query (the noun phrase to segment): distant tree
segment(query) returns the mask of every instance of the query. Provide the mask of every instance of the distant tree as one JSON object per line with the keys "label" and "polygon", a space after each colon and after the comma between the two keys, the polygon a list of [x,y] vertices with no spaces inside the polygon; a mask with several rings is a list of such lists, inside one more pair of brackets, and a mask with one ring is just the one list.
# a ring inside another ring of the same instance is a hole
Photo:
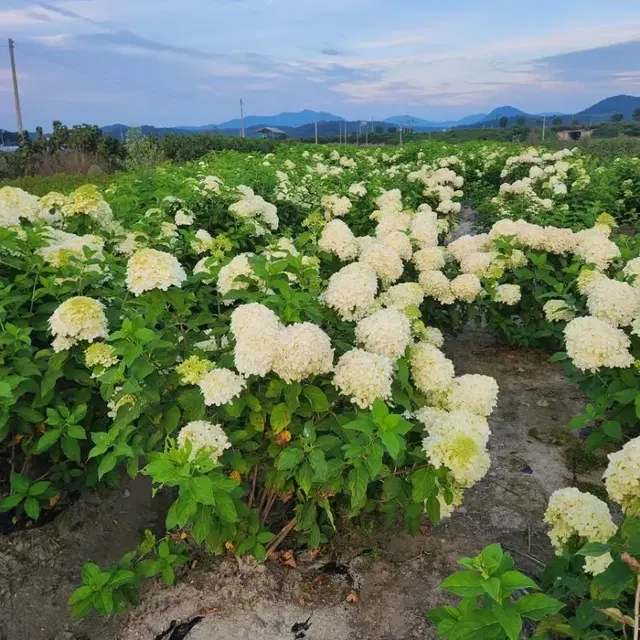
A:
{"label": "distant tree", "polygon": [[504,116],[502,116],[499,120],[499,124],[500,128],[504,129],[507,127],[508,123],[508,117]]}
{"label": "distant tree", "polygon": [[388,128],[388,133],[393,134],[397,132],[397,127],[393,126],[389,127]]}
{"label": "distant tree", "polygon": [[576,118],[573,118],[572,123],[573,126],[578,126],[580,125],[580,121]]}
{"label": "distant tree", "polygon": [[525,118],[523,117],[518,117],[516,120],[516,124],[519,126],[524,126],[525,124]]}
{"label": "distant tree", "polygon": [[624,115],[621,113],[614,113],[611,118],[612,122],[620,122],[624,119]]}
{"label": "distant tree", "polygon": [[384,132],[384,126],[382,125],[376,125],[375,128],[375,133],[378,134],[383,134]]}
{"label": "distant tree", "polygon": [[632,117],[635,121],[639,121],[640,123],[640,108],[636,108],[633,112]]}
{"label": "distant tree", "polygon": [[552,121],[552,124],[555,126],[561,126],[563,123],[563,119],[560,117],[554,117]]}

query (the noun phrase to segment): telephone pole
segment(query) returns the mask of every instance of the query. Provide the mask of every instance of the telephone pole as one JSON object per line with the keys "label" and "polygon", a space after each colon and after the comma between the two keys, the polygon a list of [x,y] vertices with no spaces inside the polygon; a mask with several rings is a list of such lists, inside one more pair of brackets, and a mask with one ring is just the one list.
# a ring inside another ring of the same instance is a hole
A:
{"label": "telephone pole", "polygon": [[543,116],[543,120],[542,135],[542,141],[546,140],[545,139],[546,127],[546,116]]}
{"label": "telephone pole", "polygon": [[243,101],[244,100],[240,99],[240,107],[241,127],[241,137],[245,139],[245,131],[244,118],[243,105]]}
{"label": "telephone pole", "polygon": [[315,143],[317,146],[318,142],[318,125],[317,121],[313,124],[315,124]]}
{"label": "telephone pole", "polygon": [[23,127],[21,110],[15,62],[14,51],[14,42],[10,37],[8,40],[10,62],[12,73],[13,86],[16,115],[17,125],[19,134],[23,134]]}

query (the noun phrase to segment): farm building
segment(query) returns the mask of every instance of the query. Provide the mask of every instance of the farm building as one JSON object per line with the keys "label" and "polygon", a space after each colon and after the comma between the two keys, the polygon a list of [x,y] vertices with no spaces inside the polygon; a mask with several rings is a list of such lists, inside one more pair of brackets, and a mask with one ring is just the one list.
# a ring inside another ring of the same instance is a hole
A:
{"label": "farm building", "polygon": [[570,130],[559,131],[557,134],[560,139],[564,140],[568,140],[577,141],[589,137],[593,134],[593,130],[587,129],[572,129]]}
{"label": "farm building", "polygon": [[259,134],[264,138],[269,139],[283,139],[287,137],[286,133],[280,129],[273,127],[263,127],[255,132]]}

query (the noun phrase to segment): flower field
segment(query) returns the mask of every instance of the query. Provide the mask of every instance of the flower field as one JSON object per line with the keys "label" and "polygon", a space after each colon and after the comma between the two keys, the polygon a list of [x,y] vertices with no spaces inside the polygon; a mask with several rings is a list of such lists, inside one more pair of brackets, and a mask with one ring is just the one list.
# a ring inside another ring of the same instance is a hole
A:
{"label": "flower field", "polygon": [[[557,559],[549,562],[539,584],[513,568],[513,560],[497,545],[489,546],[441,585],[463,601],[430,612],[439,636],[450,638],[517,638],[537,627],[536,637],[607,638],[638,637],[640,546],[640,246],[635,235],[640,205],[640,161],[630,157],[606,163],[573,150],[551,151],[507,145],[420,145],[394,148],[366,148],[283,145],[265,156],[225,151],[179,167],[165,164],[151,172],[119,174],[99,188],[88,184],[71,191],[32,195],[15,187],[0,187],[0,499],[3,529],[13,531],[47,522],[90,488],[119,485],[123,474],[144,476],[171,498],[162,535],[147,534],[115,567],[86,563],[69,603],[73,616],[120,613],[137,601],[144,580],[158,577],[171,586],[195,553],[251,556],[260,562],[277,557],[282,547],[323,550],[346,523],[367,515],[383,528],[401,520],[412,534],[447,521],[479,483],[491,483],[492,416],[501,392],[492,376],[458,373],[443,344],[471,326],[515,346],[542,349],[586,395],[589,402],[565,426],[587,450],[608,461],[600,497],[569,485],[552,493],[544,518]],[[474,228],[468,235],[457,231],[461,222]]]}

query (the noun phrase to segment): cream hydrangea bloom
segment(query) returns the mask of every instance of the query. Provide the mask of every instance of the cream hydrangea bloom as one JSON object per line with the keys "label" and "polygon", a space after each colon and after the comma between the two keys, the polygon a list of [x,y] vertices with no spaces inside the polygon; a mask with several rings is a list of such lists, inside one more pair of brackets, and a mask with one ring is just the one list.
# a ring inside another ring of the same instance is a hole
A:
{"label": "cream hydrangea bloom", "polygon": [[507,284],[497,285],[494,296],[494,301],[511,306],[516,305],[521,299],[521,289],[519,285]]}
{"label": "cream hydrangea bloom", "polygon": [[193,355],[176,367],[176,371],[181,377],[182,384],[194,385],[199,383],[206,373],[210,371],[214,367],[214,363],[206,359]]}
{"label": "cream hydrangea bloom", "polygon": [[546,302],[543,307],[546,319],[550,322],[570,322],[575,316],[573,309],[569,307],[565,301],[558,299],[554,299]]}
{"label": "cream hydrangea bloom", "polygon": [[401,312],[392,308],[380,310],[358,322],[355,329],[356,341],[364,346],[367,351],[393,359],[402,357],[411,340],[411,327],[409,319]]}
{"label": "cream hydrangea bloom", "polygon": [[636,437],[625,444],[622,449],[609,455],[609,463],[603,476],[609,497],[622,507],[623,511],[629,516],[636,517],[640,516],[640,437]]}
{"label": "cream hydrangea bloom", "polygon": [[410,361],[411,374],[417,388],[424,393],[440,393],[448,391],[455,373],[453,364],[438,348],[431,344],[422,342],[416,344],[411,348]]}
{"label": "cream hydrangea bloom", "polygon": [[[229,263],[221,268],[218,274],[217,287],[219,293],[222,297],[231,291],[247,289],[249,286],[249,282],[236,279],[242,276],[249,278],[254,277],[254,271],[248,259],[254,255],[251,253],[241,253],[233,257]],[[231,304],[232,300],[224,300],[224,304]]]}
{"label": "cream hydrangea bloom", "polygon": [[282,325],[274,312],[259,303],[250,303],[236,307],[231,316],[231,331],[236,341],[234,352],[235,364],[238,371],[245,376],[253,375],[264,376],[271,370],[279,348]]}
{"label": "cream hydrangea bloom", "polygon": [[481,281],[476,275],[469,273],[459,275],[450,282],[451,290],[456,299],[468,303],[473,302],[483,291]]}
{"label": "cream hydrangea bloom", "polygon": [[376,399],[386,400],[391,396],[392,376],[393,372],[392,361],[386,357],[359,349],[354,349],[342,355],[336,364],[333,381],[334,386],[344,395],[351,397],[351,402],[363,409],[370,408]]}
{"label": "cream hydrangea bloom", "polygon": [[334,218],[340,218],[345,216],[352,208],[352,202],[345,196],[341,197],[337,195],[326,195],[321,198],[321,203],[324,209],[326,219],[330,220]]}
{"label": "cream hydrangea bloom", "polygon": [[370,266],[383,283],[392,284],[398,280],[402,275],[404,269],[402,260],[395,250],[387,246],[378,240],[374,240],[363,247],[360,254],[359,261]]}
{"label": "cream hydrangea bloom", "polygon": [[446,406],[447,410],[466,409],[477,415],[489,416],[497,404],[498,390],[498,385],[493,377],[475,374],[467,374],[454,379],[446,397]]}
{"label": "cream hydrangea bloom", "polygon": [[622,271],[624,275],[628,278],[633,279],[633,286],[640,288],[640,257],[636,257],[628,261],[625,265]]}
{"label": "cream hydrangea bloom", "polygon": [[225,433],[220,425],[205,421],[201,420],[190,422],[183,427],[178,434],[177,439],[178,447],[185,448],[188,441],[191,445],[190,460],[195,459],[200,452],[204,451],[208,452],[213,460],[216,462],[226,449],[230,448],[231,445]]}
{"label": "cream hydrangea bloom", "polygon": [[332,371],[334,353],[329,336],[318,326],[308,322],[292,324],[281,330],[279,336],[279,340],[273,363],[273,371],[288,383],[301,381],[313,375],[325,374]]}
{"label": "cream hydrangea bloom", "polygon": [[412,257],[413,251],[410,239],[406,234],[400,231],[393,231],[378,236],[378,240],[388,247],[395,251],[402,260],[409,261]]}
{"label": "cream hydrangea bloom", "polygon": [[569,322],[565,328],[564,333],[567,353],[577,368],[583,371],[597,372],[601,367],[624,368],[633,365],[634,359],[629,350],[631,344],[629,339],[623,331],[598,318],[588,316],[576,318]]}
{"label": "cream hydrangea bloom", "polygon": [[49,319],[50,329],[54,337],[53,346],[54,351],[60,351],[68,349],[82,340],[91,342],[99,338],[104,338],[108,337],[107,321],[104,311],[104,305],[98,300],[82,296],[78,296],[69,299],[58,306]]}
{"label": "cream hydrangea bloom", "polygon": [[627,283],[603,277],[598,279],[590,286],[587,296],[587,308],[592,315],[613,325],[621,327],[629,326],[640,314],[640,291]]}
{"label": "cream hydrangea bloom", "polygon": [[203,393],[205,406],[219,406],[227,404],[240,395],[247,385],[245,379],[234,372],[226,368],[217,368],[205,373],[197,383]]}
{"label": "cream hydrangea bloom", "polygon": [[420,271],[436,271],[442,269],[445,265],[445,251],[443,247],[435,246],[431,247],[425,247],[417,251],[413,255],[413,261],[416,267]]}
{"label": "cream hydrangea bloom", "polygon": [[326,291],[320,296],[325,305],[333,309],[345,320],[350,321],[357,320],[367,315],[374,306],[378,287],[376,272],[366,263],[356,262],[345,266],[330,277]]}
{"label": "cream hydrangea bloom", "polygon": [[[615,534],[616,530],[606,503],[591,494],[581,492],[578,488],[571,487],[557,490],[551,495],[547,509],[544,516],[544,520],[551,528],[548,534],[557,555],[561,555],[572,538],[577,537],[581,543],[588,542],[597,542],[604,543]],[[585,571],[596,575],[602,572],[613,561],[609,553],[601,556],[585,558]]]}
{"label": "cream hydrangea bloom", "polygon": [[103,343],[92,343],[85,351],[85,363],[90,367],[101,366],[105,368],[108,368],[114,365],[118,362],[118,357],[113,346]]}
{"label": "cream hydrangea bloom", "polygon": [[426,407],[416,413],[416,418],[422,422],[428,435],[423,440],[423,448],[431,464],[437,468],[444,467],[448,468],[452,476],[461,487],[470,487],[485,476],[490,466],[490,460],[486,448],[490,432],[487,421],[484,417],[476,415],[465,409],[459,409],[450,412]]}
{"label": "cream hydrangea bloom", "polygon": [[147,248],[136,252],[130,258],[127,265],[127,288],[137,296],[147,291],[158,289],[166,291],[172,286],[180,287],[186,278],[186,273],[176,258],[169,253]]}
{"label": "cream hydrangea bloom", "polygon": [[388,290],[381,294],[380,299],[381,303],[385,306],[397,309],[401,311],[413,307],[419,307],[424,300],[424,292],[421,286],[417,283],[403,283],[391,286]]}
{"label": "cream hydrangea bloom", "polygon": [[328,222],[323,229],[320,237],[318,243],[319,248],[323,251],[336,255],[340,260],[345,261],[352,260],[357,257],[359,250],[358,244],[354,235],[348,226],[341,220],[335,219]]}
{"label": "cream hydrangea bloom", "polygon": [[422,271],[419,275],[418,281],[426,296],[434,298],[442,304],[453,304],[455,301],[455,297],[452,291],[450,282],[443,272],[436,270],[434,271]]}

